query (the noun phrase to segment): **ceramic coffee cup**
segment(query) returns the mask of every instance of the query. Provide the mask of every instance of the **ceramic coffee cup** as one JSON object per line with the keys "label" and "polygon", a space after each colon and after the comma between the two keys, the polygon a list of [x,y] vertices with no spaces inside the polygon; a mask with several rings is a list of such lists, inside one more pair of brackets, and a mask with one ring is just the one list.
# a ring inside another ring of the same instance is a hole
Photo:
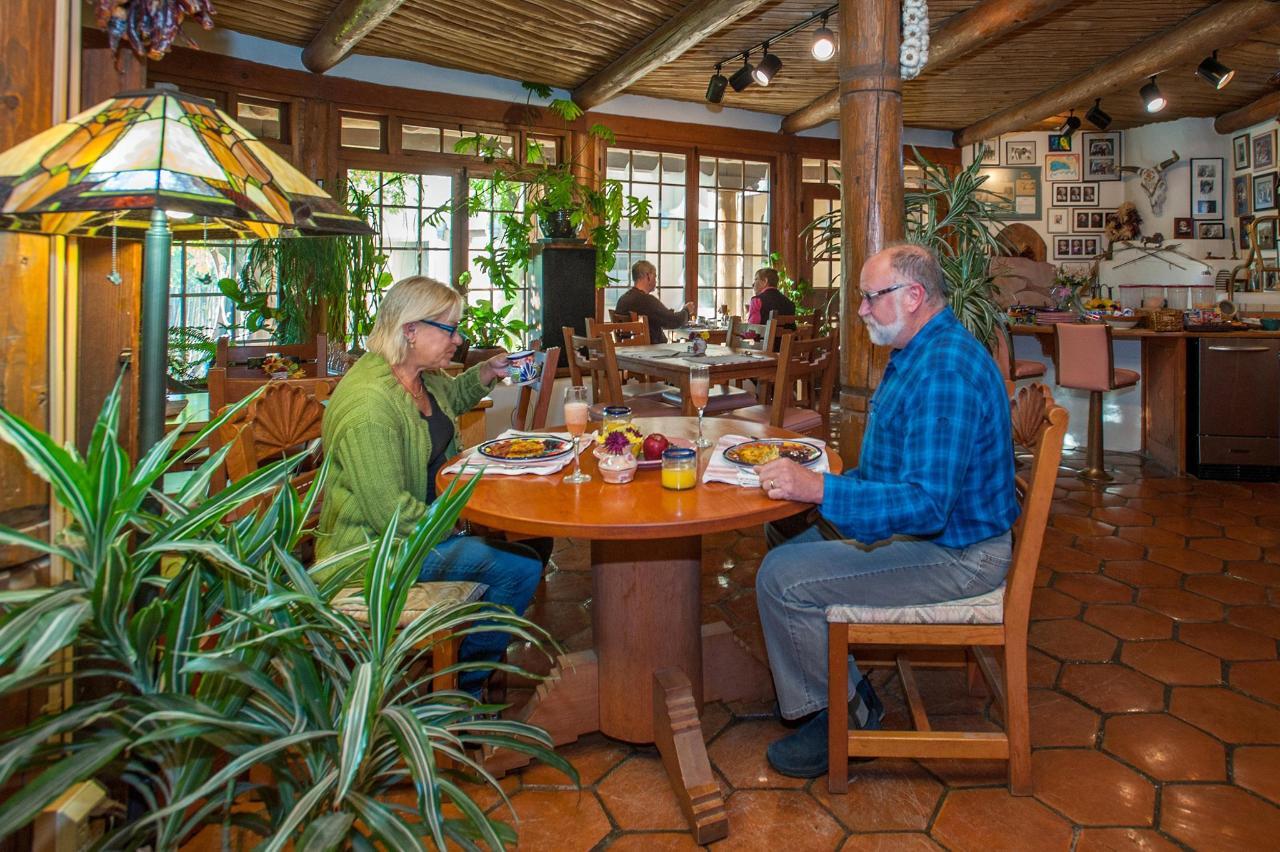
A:
{"label": "ceramic coffee cup", "polygon": [[528,350],[511,353],[507,356],[508,364],[508,374],[512,383],[521,383],[535,380],[538,376],[538,368],[533,351]]}

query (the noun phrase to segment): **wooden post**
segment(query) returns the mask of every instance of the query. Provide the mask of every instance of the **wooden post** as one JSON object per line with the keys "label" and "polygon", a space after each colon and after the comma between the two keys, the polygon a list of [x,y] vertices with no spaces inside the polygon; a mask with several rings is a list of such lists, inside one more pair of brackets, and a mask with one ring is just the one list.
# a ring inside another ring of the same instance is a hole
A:
{"label": "wooden post", "polygon": [[857,312],[860,269],[866,260],[890,243],[902,238],[904,230],[902,139],[902,83],[899,70],[900,0],[841,0],[839,18],[840,138],[843,223],[841,252],[843,275],[840,298],[842,347],[839,428],[841,454],[847,467],[857,463],[871,393],[878,384],[889,352],[872,346]]}
{"label": "wooden post", "polygon": [[1244,106],[1220,115],[1215,120],[1214,129],[1218,134],[1226,135],[1276,117],[1280,110],[1280,92],[1273,91]]}

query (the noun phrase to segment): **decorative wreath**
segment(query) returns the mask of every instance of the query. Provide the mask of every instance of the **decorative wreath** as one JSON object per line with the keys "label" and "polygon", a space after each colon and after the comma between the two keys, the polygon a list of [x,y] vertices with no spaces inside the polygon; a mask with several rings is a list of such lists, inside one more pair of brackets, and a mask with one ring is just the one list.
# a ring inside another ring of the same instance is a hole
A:
{"label": "decorative wreath", "polygon": [[902,0],[902,38],[900,48],[900,73],[903,80],[913,79],[919,75],[927,63],[929,42],[929,20],[926,0]]}

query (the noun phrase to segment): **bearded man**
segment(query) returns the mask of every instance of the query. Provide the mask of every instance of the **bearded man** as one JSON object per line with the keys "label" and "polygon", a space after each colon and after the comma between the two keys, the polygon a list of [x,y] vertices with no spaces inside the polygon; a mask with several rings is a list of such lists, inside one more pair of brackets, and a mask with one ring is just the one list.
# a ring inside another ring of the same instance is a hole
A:
{"label": "bearded man", "polygon": [[[766,527],[770,548],[756,577],[757,601],[782,718],[804,721],[795,732],[769,745],[767,756],[774,769],[793,777],[817,777],[827,772],[827,631],[824,608],[833,604],[908,606],[966,598],[991,591],[1003,582],[1011,562],[1011,528],[1017,516],[1009,404],[1003,381],[991,355],[958,321],[947,304],[945,276],[935,256],[923,246],[898,244],[871,257],[860,271],[861,301],[858,311],[874,344],[894,348],[871,402],[857,467],[841,475],[819,474],[789,460],[776,460],[756,469],[769,498],[816,503],[818,511]],[[883,706],[850,657],[850,722],[864,729],[879,729]]]}

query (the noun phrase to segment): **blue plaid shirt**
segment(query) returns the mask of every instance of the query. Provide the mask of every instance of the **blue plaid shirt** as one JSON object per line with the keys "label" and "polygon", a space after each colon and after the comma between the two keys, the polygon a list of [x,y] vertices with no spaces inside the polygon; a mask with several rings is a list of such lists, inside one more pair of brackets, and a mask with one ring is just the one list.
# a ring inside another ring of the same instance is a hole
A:
{"label": "blue plaid shirt", "polygon": [[1009,403],[1003,381],[991,355],[957,320],[950,309],[944,309],[917,332],[905,347],[892,353],[882,380],[872,398],[858,467],[839,476],[826,474],[822,515],[846,537],[868,544],[897,535],[910,535],[956,549],[1009,531],[1017,516]]}

